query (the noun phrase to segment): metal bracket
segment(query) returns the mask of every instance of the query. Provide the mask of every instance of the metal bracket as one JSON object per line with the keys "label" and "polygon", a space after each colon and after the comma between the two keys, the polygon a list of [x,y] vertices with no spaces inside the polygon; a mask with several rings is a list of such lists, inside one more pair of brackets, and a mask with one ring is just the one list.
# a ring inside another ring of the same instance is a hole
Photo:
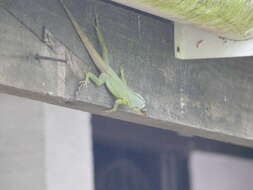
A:
{"label": "metal bracket", "polygon": [[175,53],[176,58],[183,59],[195,59],[218,58],[235,57],[252,56],[253,54],[253,39],[249,40],[239,41],[235,41],[222,38],[213,34],[196,28],[192,26],[183,24],[175,23],[174,27]]}

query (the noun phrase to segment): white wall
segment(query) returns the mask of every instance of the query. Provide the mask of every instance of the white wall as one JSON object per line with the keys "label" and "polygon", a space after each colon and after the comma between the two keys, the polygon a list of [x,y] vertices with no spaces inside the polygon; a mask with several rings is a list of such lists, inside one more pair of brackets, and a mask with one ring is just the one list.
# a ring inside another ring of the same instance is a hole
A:
{"label": "white wall", "polygon": [[93,173],[92,150],[90,115],[87,113],[68,109],[12,96],[0,94],[0,189],[7,190],[82,190],[93,190]]}
{"label": "white wall", "polygon": [[237,157],[229,156],[221,154],[210,153],[202,152],[193,152],[191,156],[190,163],[191,186],[191,190],[253,190],[253,160],[244,159]]}

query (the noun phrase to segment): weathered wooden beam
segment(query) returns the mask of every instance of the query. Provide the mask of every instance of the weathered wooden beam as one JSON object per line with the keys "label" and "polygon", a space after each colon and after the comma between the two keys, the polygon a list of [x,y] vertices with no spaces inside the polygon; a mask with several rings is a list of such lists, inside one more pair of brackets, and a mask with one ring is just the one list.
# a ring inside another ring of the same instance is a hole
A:
{"label": "weathered wooden beam", "polygon": [[[80,23],[86,30],[93,42],[97,45],[93,27],[95,11],[99,14],[103,31],[111,53],[111,65],[117,71],[122,66],[125,70],[129,85],[144,96],[147,100],[148,118],[135,115],[125,108],[121,108],[119,112],[111,114],[107,114],[103,111],[112,105],[113,100],[104,87],[97,88],[92,85],[76,94],[78,82],[82,77],[82,73],[86,71],[96,72],[95,68],[81,44],[69,21],[57,0],[24,0],[22,1],[11,1],[6,6],[9,12],[0,9],[0,92],[12,94],[98,114],[166,129],[177,131],[186,135],[194,135],[247,146],[253,146],[253,106],[252,102],[253,84],[251,66],[253,58],[245,58],[187,61],[175,60],[173,53],[173,28],[171,23],[149,15],[144,15],[136,11],[98,0],[75,0],[68,4],[69,8]],[[52,33],[55,38],[64,44],[53,50],[41,40],[42,26],[47,27]],[[39,61],[33,58],[37,54],[50,56],[63,59],[71,57],[67,64],[50,61]],[[70,53],[73,52],[78,58]],[[64,46],[69,47],[67,51]]]}
{"label": "weathered wooden beam", "polygon": [[253,8],[251,0],[230,0],[226,1],[222,0],[204,0],[200,1],[196,0],[189,0],[185,1],[179,0],[136,0],[110,0],[118,3],[155,15],[178,22],[190,24],[208,31],[213,32],[223,37],[236,40],[242,40],[249,39],[253,37],[253,20],[252,22],[253,14]]}

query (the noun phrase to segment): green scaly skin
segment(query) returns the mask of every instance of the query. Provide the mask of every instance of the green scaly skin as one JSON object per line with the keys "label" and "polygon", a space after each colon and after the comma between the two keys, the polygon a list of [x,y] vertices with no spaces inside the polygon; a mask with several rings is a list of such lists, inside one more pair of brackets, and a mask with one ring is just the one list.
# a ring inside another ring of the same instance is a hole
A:
{"label": "green scaly skin", "polygon": [[91,42],[88,37],[77,22],[63,2],[63,0],[60,1],[65,11],[74,27],[80,38],[84,46],[87,50],[93,61],[101,73],[99,77],[89,72],[85,73],[85,80],[80,81],[81,87],[87,87],[90,80],[94,82],[98,86],[105,84],[107,88],[116,99],[112,109],[106,111],[109,112],[115,112],[120,104],[124,104],[127,105],[137,113],[140,114],[144,114],[145,102],[144,98],[139,94],[135,92],[130,88],[128,87],[126,79],[125,80],[123,69],[120,69],[120,78],[109,65],[108,52],[103,35],[102,35],[99,23],[97,16],[96,17],[96,23],[95,27],[98,39],[102,48],[102,58],[98,53]]}

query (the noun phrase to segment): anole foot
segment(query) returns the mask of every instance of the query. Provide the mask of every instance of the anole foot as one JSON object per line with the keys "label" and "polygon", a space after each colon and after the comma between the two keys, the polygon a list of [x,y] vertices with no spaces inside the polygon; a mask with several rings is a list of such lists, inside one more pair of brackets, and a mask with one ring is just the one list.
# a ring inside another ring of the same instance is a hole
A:
{"label": "anole foot", "polygon": [[136,114],[141,115],[146,117],[147,116],[147,112],[137,108],[135,108],[133,109]]}
{"label": "anole foot", "polygon": [[[147,112],[139,109],[133,109],[136,114],[147,117]],[[108,110],[104,111],[107,113],[112,113],[117,111],[117,109],[116,108],[113,108]]]}
{"label": "anole foot", "polygon": [[85,79],[80,81],[79,82],[79,92],[81,88],[87,88],[89,83],[90,83],[88,75],[88,73],[85,74]]}
{"label": "anole foot", "polygon": [[89,81],[89,80],[84,79],[86,80],[81,80],[79,83],[79,87],[80,89],[85,87],[86,89],[88,87]]}
{"label": "anole foot", "polygon": [[108,113],[111,113],[117,111],[116,109],[112,108],[113,109],[109,109],[104,112]]}

